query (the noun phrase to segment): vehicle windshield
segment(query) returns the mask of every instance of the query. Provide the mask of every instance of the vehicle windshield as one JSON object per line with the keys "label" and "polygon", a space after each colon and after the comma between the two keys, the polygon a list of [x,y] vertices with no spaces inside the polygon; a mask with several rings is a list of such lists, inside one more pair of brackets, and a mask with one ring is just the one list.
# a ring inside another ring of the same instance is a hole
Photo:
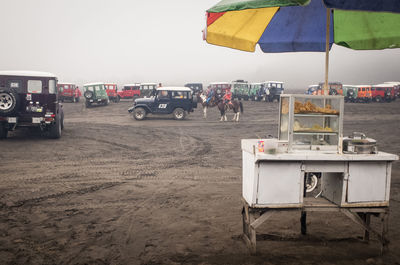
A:
{"label": "vehicle windshield", "polygon": [[227,89],[229,88],[229,84],[213,84],[212,83],[211,88],[216,89],[216,88]]}
{"label": "vehicle windshield", "polygon": [[314,86],[310,87],[308,89],[309,92],[313,92],[319,87]]}
{"label": "vehicle windshield", "polygon": [[235,85],[234,83],[234,88],[246,88],[247,86],[247,84],[240,83],[238,84],[237,82]]}

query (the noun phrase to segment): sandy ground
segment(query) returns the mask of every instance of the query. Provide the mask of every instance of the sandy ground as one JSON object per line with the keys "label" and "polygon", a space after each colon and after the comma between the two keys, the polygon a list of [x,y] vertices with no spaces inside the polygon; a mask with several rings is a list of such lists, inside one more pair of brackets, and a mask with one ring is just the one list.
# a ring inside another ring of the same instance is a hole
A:
{"label": "sandy ground", "polygon": [[[154,117],[138,123],[126,112],[132,102],[126,101],[104,107],[85,108],[83,103],[64,103],[65,115],[65,130],[62,138],[58,140],[47,139],[34,131],[22,130],[10,133],[9,139],[0,142],[0,264],[383,264],[400,264],[400,163],[395,163],[392,174],[389,233],[391,243],[389,254],[380,257],[380,245],[373,235],[369,244],[361,242],[362,230],[341,214],[313,213],[308,215],[308,236],[300,236],[299,213],[283,213],[275,216],[262,226],[261,232],[268,235],[258,242],[258,254],[251,256],[241,238],[241,139],[277,135],[278,103],[244,102],[244,112],[239,123],[230,122],[220,123],[217,109],[210,109],[208,120],[203,120],[200,108],[189,115],[185,121],[176,121],[168,117]],[[392,103],[345,104],[344,134],[360,131],[378,140],[380,150],[399,154],[400,100]],[[380,221],[372,217],[372,225],[377,227]]]}

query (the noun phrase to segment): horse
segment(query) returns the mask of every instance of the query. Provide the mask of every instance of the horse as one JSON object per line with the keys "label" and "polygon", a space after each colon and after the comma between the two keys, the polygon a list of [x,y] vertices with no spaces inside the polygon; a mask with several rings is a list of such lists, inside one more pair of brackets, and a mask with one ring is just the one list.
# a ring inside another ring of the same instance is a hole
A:
{"label": "horse", "polygon": [[233,110],[234,114],[232,121],[236,121],[237,122],[239,121],[240,113],[244,113],[243,112],[243,106],[241,101],[235,100],[231,100],[231,103],[220,101],[217,106],[220,111],[221,117],[220,121],[227,121],[227,119],[226,112],[229,110]]}
{"label": "horse", "polygon": [[206,94],[202,93],[198,93],[197,96],[197,102],[201,104],[203,108],[203,118],[206,119],[207,117],[207,108],[212,107],[214,107],[218,105],[219,99],[215,96],[217,95],[213,95],[209,101],[207,103],[207,98],[208,98]]}

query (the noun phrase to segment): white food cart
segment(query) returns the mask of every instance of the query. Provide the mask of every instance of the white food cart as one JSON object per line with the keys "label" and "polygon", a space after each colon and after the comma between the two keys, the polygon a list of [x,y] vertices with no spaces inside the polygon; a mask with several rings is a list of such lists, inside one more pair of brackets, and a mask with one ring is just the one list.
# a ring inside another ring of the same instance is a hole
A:
{"label": "white food cart", "polygon": [[[279,132],[279,139],[242,139],[243,179],[242,193],[243,197],[243,228],[244,238],[252,253],[256,251],[256,229],[276,212],[286,210],[301,211],[301,233],[306,234],[306,213],[314,211],[331,211],[342,212],[352,220],[364,228],[364,240],[369,240],[369,233],[375,234],[378,238],[382,245],[382,252],[388,245],[387,235],[389,199],[392,162],[399,159],[397,155],[380,152],[365,154],[346,152],[342,151],[343,97],[334,96],[282,95],[280,103]],[[305,197],[305,180],[308,173],[320,173],[320,193],[315,197]],[[370,216],[380,216],[382,223],[382,229],[379,233],[370,227]]]}

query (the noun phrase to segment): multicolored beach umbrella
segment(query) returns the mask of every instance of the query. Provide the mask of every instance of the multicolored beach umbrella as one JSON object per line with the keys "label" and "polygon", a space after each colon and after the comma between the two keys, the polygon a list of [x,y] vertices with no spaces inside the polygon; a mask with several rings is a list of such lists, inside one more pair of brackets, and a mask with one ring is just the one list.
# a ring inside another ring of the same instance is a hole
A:
{"label": "multicolored beach umbrella", "polygon": [[333,43],[356,50],[375,50],[400,47],[400,0],[222,0],[207,11],[207,26],[204,37],[208,43],[245,51],[254,52],[257,43],[262,51],[267,53],[292,52],[326,52],[325,79],[325,89],[327,89],[328,77],[329,51]]}
{"label": "multicolored beach umbrella", "polygon": [[[207,10],[207,22],[206,39],[208,43],[251,52],[255,51],[256,44],[258,44],[263,52],[300,52],[317,51],[322,52],[326,50],[326,32],[329,32],[329,48],[333,43],[357,50],[373,50],[400,47],[400,13],[400,0],[323,0],[224,0]],[[328,31],[327,28],[327,8],[333,8],[333,15],[330,20]],[[365,12],[370,10],[379,12]]]}

